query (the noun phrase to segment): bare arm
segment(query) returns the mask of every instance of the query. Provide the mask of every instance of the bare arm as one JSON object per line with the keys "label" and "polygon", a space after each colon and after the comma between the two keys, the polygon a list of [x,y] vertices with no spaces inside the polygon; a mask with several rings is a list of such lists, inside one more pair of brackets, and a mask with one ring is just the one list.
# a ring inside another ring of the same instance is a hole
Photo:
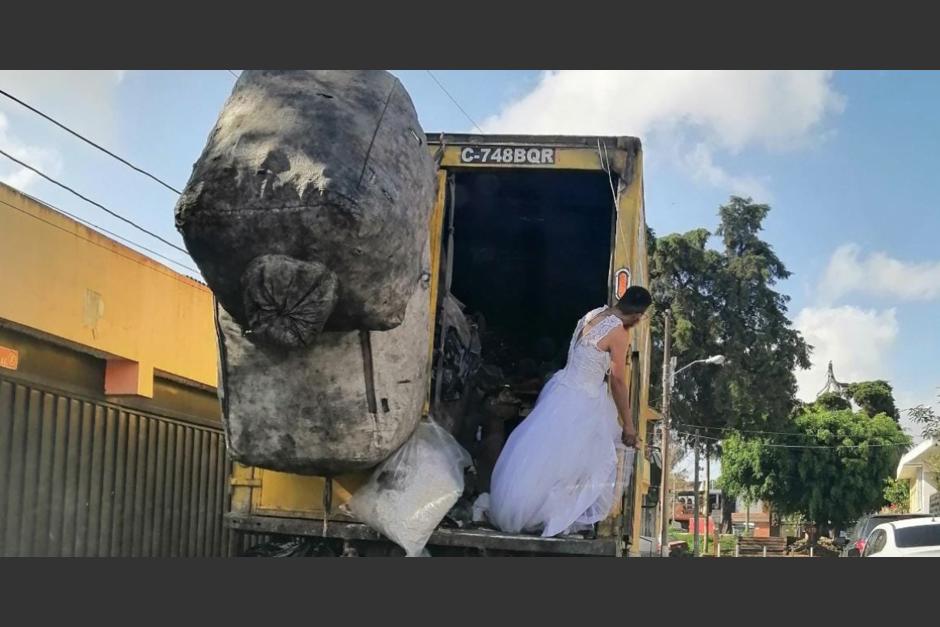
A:
{"label": "bare arm", "polygon": [[[627,382],[626,361],[629,343],[629,332],[621,327],[612,331],[599,343],[599,347],[608,351],[611,356],[610,382],[613,399],[623,422],[623,442],[628,446],[635,446],[637,435],[632,419],[629,398],[629,387]],[[603,344],[607,344],[606,348]]]}

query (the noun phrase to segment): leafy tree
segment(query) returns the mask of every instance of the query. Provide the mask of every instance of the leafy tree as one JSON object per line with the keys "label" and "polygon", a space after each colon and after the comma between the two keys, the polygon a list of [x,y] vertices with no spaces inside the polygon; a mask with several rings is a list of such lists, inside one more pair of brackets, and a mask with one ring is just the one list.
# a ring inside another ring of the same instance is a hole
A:
{"label": "leafy tree", "polygon": [[940,439],[940,417],[932,407],[922,405],[908,410],[907,411],[912,420],[922,426],[922,436],[926,439]]}
{"label": "leafy tree", "polygon": [[851,403],[836,392],[828,392],[820,395],[815,402],[815,406],[821,409],[830,410],[844,410],[851,409]]}
{"label": "leafy tree", "polygon": [[908,513],[910,502],[910,485],[906,480],[893,478],[886,481],[884,491],[884,500],[893,510],[899,513]]}
{"label": "leafy tree", "polygon": [[781,491],[779,472],[780,466],[776,449],[771,446],[775,443],[767,438],[746,438],[739,434],[734,433],[723,441],[722,470],[719,482],[721,489],[730,495],[741,498],[750,503],[759,501],[774,502],[777,493]]}
{"label": "leafy tree", "polygon": [[775,428],[786,424],[797,402],[794,369],[809,367],[809,348],[786,316],[788,297],[774,290],[775,283],[791,274],[759,233],[771,207],[733,196],[719,211],[720,223],[715,233],[722,243],[721,250],[707,247],[713,234],[705,228],[659,238],[649,231],[651,290],[655,302],[653,326],[654,351],[653,398],[661,398],[663,311],[670,308],[673,321],[673,352],[680,365],[721,353],[728,359],[723,368],[700,366],[685,372],[676,379],[671,414],[687,434],[694,425],[749,428]]}
{"label": "leafy tree", "polygon": [[850,410],[830,410],[816,406],[796,417],[787,432],[760,439],[745,439],[736,435],[725,440],[721,482],[730,491],[767,501],[781,514],[801,514],[825,528],[831,524],[836,529],[866,513],[880,508],[885,504],[884,483],[893,477],[899,458],[910,441],[893,419],[885,414],[870,416],[863,412],[854,413]]}
{"label": "leafy tree", "polygon": [[884,380],[876,380],[849,384],[848,389],[848,395],[867,415],[872,416],[883,413],[897,420],[900,418],[895,403],[892,386]]}

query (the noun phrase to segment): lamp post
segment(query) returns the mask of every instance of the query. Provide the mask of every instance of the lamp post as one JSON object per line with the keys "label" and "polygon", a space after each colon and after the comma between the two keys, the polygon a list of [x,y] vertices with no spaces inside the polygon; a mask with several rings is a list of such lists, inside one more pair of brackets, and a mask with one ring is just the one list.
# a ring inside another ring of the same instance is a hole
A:
{"label": "lamp post", "polygon": [[[664,557],[669,556],[668,541],[668,533],[670,514],[667,510],[668,499],[667,494],[669,483],[669,464],[670,410],[672,393],[675,376],[696,364],[722,365],[727,361],[723,355],[715,355],[704,359],[696,360],[676,370],[676,358],[670,355],[671,345],[671,322],[670,313],[667,309],[665,313],[664,346],[663,389],[662,410],[662,463],[661,482],[659,499],[660,513],[660,554]],[[696,490],[695,497],[695,510],[696,514],[695,523],[697,528],[698,495]]]}

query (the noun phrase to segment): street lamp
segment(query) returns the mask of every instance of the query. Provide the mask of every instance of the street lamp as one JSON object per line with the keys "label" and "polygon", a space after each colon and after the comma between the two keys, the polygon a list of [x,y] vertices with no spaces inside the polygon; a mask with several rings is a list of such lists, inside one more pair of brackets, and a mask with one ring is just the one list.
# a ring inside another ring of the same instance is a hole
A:
{"label": "street lamp", "polygon": [[[714,355],[705,359],[701,359],[693,361],[672,373],[673,381],[674,383],[674,377],[681,372],[696,364],[704,364],[721,366],[726,363],[726,358],[722,355]],[[673,365],[675,363],[673,357]]]}
{"label": "street lamp", "polygon": [[[703,359],[693,361],[678,369],[676,367],[676,358],[670,356],[671,340],[671,322],[668,310],[665,314],[664,372],[663,381],[664,385],[662,405],[662,464],[660,495],[660,554],[665,557],[669,555],[668,542],[668,521],[670,516],[666,509],[668,501],[666,497],[669,484],[669,441],[671,396],[676,375],[696,364],[703,364],[723,366],[727,359],[722,355],[716,355]],[[697,470],[696,468],[695,519],[696,528],[698,523],[697,500]]]}

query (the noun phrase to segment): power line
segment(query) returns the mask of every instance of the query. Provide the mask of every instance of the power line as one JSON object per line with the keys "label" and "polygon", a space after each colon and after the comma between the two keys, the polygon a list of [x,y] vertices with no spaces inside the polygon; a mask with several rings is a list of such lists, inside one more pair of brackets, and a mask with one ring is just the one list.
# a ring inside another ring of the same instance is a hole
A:
{"label": "power line", "polygon": [[677,423],[677,427],[683,427],[690,430],[699,429],[737,433],[744,433],[762,435],[775,435],[792,436],[807,437],[808,434],[795,433],[791,432],[754,430],[740,429],[729,427],[710,426],[700,425],[692,425],[681,423]]}
{"label": "power line", "polygon": [[[765,448],[811,449],[848,449],[871,448],[908,448],[907,444],[894,443],[882,444],[839,445],[796,445],[782,444],[756,443],[758,447]],[[723,439],[709,436],[699,436],[699,438],[719,442]],[[693,432],[678,430],[687,435],[695,435]]]}
{"label": "power line", "polygon": [[[25,193],[19,192],[24,196],[38,204],[43,205],[60,213],[90,228],[112,237],[125,243],[136,247],[166,261],[196,274],[200,274],[198,270],[174,259],[166,256],[135,241],[120,235],[101,226],[62,209],[54,205]],[[4,204],[21,211],[22,209],[0,200]],[[49,225],[58,226],[51,223],[47,222]],[[23,212],[28,215],[32,215],[27,212]]]}
{"label": "power line", "polygon": [[[112,249],[99,242],[90,239],[45,219],[0,199],[0,204],[5,205],[29,217],[46,224],[85,241],[109,251],[114,252]],[[133,262],[164,275],[182,281],[181,277],[177,274],[171,274],[149,265],[145,264],[139,260],[119,252],[114,253]],[[178,265],[184,265],[174,261]]]}
{"label": "power line", "polygon": [[133,164],[109,150],[82,135],[61,123],[55,119],[0,88],[0,94],[17,103],[52,123],[81,140],[115,159],[139,173],[144,175],[179,195],[182,192],[158,177],[143,169]]}
{"label": "power line", "polygon": [[0,154],[23,167],[35,173],[43,178],[113,216],[132,226],[138,230],[160,241],[174,249],[189,256],[188,251],[139,225],[133,221],[127,218],[97,202],[92,200],[35,168],[0,149]]}
{"label": "power line", "polygon": [[234,72],[235,71],[228,69],[230,70],[226,70],[227,72],[237,79],[239,78],[239,75]]}
{"label": "power line", "polygon": [[795,437],[816,437],[811,434],[805,433],[774,431],[756,430],[740,429],[732,427],[726,427],[699,425],[691,425],[683,423],[677,423],[677,427],[684,428],[688,431],[682,431],[685,433],[693,433],[695,429],[709,430],[713,431],[737,433],[742,433],[760,435],[771,435]]}
{"label": "power line", "polygon": [[482,134],[483,131],[480,127],[459,103],[430,70],[425,70],[428,74],[448,97],[479,132]]}

